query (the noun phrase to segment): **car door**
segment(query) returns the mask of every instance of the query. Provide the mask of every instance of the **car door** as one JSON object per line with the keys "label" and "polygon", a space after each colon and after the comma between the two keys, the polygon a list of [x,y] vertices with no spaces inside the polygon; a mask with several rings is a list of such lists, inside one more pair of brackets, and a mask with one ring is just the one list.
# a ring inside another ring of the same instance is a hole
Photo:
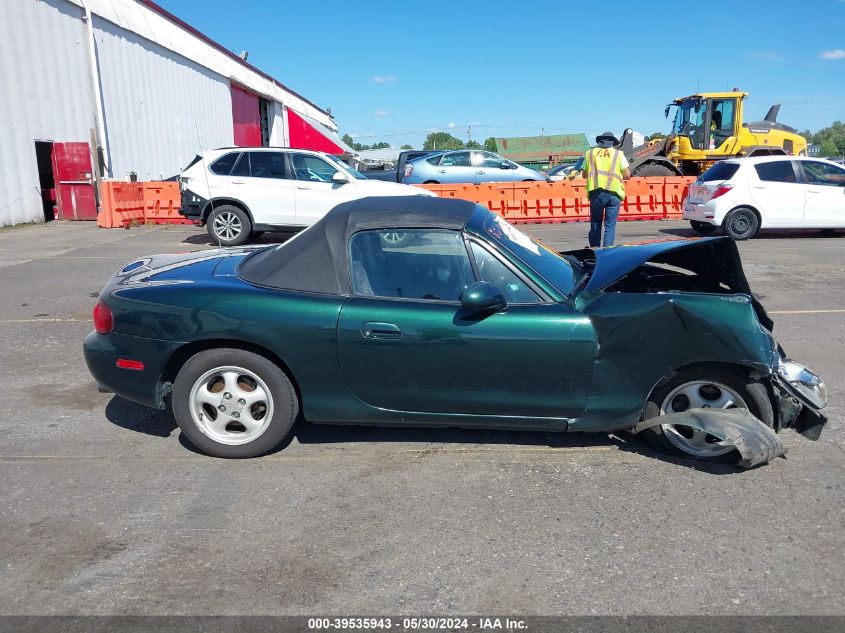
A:
{"label": "car door", "polygon": [[754,169],[746,172],[750,178],[749,189],[755,207],[761,213],[761,227],[801,227],[804,211],[804,187],[799,181],[795,161],[787,159],[779,159],[755,163]]}
{"label": "car door", "polygon": [[797,161],[801,172],[801,178],[805,192],[805,201],[803,225],[808,228],[845,228],[845,168],[820,161],[806,160]]}
{"label": "car door", "polygon": [[514,180],[514,170],[509,168],[503,168],[502,165],[509,165],[509,163],[504,162],[502,158],[489,152],[477,151],[473,151],[472,156],[473,164],[475,168],[475,184],[486,182],[502,182]]}
{"label": "car door", "polygon": [[229,176],[229,195],[243,202],[250,211],[254,223],[261,225],[295,225],[295,208],[294,181],[290,178],[284,152],[244,151]]}
{"label": "car door", "polygon": [[337,183],[332,181],[333,175],[339,171],[326,160],[313,154],[301,153],[290,153],[291,162],[296,179],[296,224],[303,226],[309,226],[321,218],[331,209],[341,203],[358,198],[358,190],[354,182]]}
{"label": "car door", "polygon": [[441,157],[439,164],[434,168],[435,174],[434,179],[441,183],[465,183],[474,184],[476,181],[475,169],[472,164],[470,151],[458,151],[445,154]]}
{"label": "car door", "polygon": [[[337,326],[338,358],[345,381],[358,398],[373,407],[416,413],[528,417],[578,417],[584,410],[597,348],[594,330],[589,319],[569,306],[549,300],[510,267],[502,257],[476,241],[471,247],[476,263],[470,258],[462,232],[411,228],[401,244],[387,240],[389,230],[360,231],[352,236],[349,246],[353,294],[343,305]],[[494,313],[480,313],[461,308],[460,295],[480,277],[497,284],[510,302],[506,310]]]}

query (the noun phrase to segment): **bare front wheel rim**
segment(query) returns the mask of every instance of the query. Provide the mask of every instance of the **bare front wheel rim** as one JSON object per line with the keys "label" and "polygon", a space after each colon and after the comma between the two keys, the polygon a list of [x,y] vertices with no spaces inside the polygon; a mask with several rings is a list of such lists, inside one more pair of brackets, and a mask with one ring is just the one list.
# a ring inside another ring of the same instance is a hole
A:
{"label": "bare front wheel rim", "polygon": [[735,235],[742,236],[750,232],[752,225],[751,219],[745,214],[736,214],[731,220],[731,230]]}
{"label": "bare front wheel rim", "polygon": [[217,443],[234,446],[250,443],[262,435],[272,421],[274,406],[272,395],[267,385],[255,372],[236,366],[223,366],[207,371],[194,383],[189,396],[189,403],[192,420],[203,434]]}
{"label": "bare front wheel rim", "polygon": [[224,211],[217,214],[213,221],[213,229],[215,234],[221,239],[229,241],[236,239],[241,233],[243,229],[241,220],[236,213]]}
{"label": "bare front wheel rim", "polygon": [[[710,381],[700,380],[683,383],[671,391],[664,399],[660,408],[660,415],[666,415],[696,408],[715,408],[728,409],[732,408],[749,409],[741,396],[733,389],[721,383]],[[661,428],[666,439],[679,450],[696,457],[707,458],[724,455],[732,451],[733,447],[724,443],[724,439],[686,425],[661,424]]]}

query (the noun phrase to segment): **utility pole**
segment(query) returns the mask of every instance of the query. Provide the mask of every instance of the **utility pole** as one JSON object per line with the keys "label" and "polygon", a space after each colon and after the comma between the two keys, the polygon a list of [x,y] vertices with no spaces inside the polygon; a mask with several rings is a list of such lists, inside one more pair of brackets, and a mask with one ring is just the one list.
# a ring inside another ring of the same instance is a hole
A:
{"label": "utility pole", "polygon": [[468,139],[468,144],[471,143],[471,125],[468,125],[467,131]]}

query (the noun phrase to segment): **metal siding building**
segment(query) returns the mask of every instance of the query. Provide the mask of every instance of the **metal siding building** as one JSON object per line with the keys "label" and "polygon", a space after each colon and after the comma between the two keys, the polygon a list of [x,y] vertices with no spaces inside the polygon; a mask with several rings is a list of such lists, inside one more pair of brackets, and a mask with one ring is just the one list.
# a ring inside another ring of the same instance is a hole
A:
{"label": "metal siding building", "polygon": [[149,40],[95,16],[94,31],[100,70],[106,139],[113,177],[122,178],[135,171],[139,180],[160,180],[176,175],[201,148],[205,149],[231,145],[233,141],[233,122],[229,83],[227,79]]}
{"label": "metal siding building", "polygon": [[[42,202],[42,188],[48,193],[44,172],[53,144],[88,145],[94,158],[92,174],[123,180],[133,171],[141,181],[174,177],[199,151],[239,143],[232,96],[238,90],[261,114],[251,113],[252,121],[260,120],[262,145],[289,146],[288,112],[297,113],[296,121],[305,120],[324,141],[346,150],[336,135],[337,128],[330,114],[212,41],[149,0],[0,0],[0,117],[7,129],[0,147],[0,226],[45,220],[49,205]],[[56,169],[54,152],[50,178]]]}
{"label": "metal siding building", "polygon": [[61,139],[87,141],[96,121],[87,49],[85,24],[82,20],[83,10],[64,0],[42,0],[35,2],[16,0],[0,0],[0,119],[3,123],[2,142],[0,146],[0,226],[44,220],[34,141],[42,139]]}

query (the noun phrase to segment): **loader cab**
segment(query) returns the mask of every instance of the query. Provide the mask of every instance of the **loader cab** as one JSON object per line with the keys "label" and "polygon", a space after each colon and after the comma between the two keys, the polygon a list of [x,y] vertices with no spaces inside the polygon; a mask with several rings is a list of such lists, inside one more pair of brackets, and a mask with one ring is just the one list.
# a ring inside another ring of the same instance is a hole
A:
{"label": "loader cab", "polygon": [[[676,108],[671,132],[677,139],[676,151],[680,160],[694,157],[686,155],[688,151],[703,152],[710,152],[722,150],[718,153],[731,153],[731,145],[726,143],[736,140],[741,119],[741,107],[744,93],[718,93],[694,95],[676,100],[665,108],[667,117],[672,107]],[[703,157],[696,153],[695,159]]]}

